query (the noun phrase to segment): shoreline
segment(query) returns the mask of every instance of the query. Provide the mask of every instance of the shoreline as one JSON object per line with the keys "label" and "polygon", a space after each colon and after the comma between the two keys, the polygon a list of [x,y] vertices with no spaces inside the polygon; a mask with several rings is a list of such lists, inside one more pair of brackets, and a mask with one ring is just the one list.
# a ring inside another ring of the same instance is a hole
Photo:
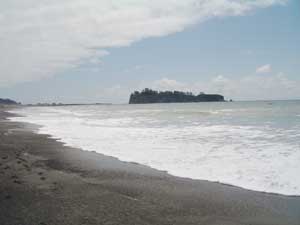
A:
{"label": "shoreline", "polygon": [[[174,172],[174,173],[170,172],[168,169],[164,169],[150,165],[145,164],[142,162],[123,159],[115,155],[111,155],[98,150],[94,149],[85,148],[81,146],[73,146],[69,144],[62,139],[58,136],[53,135],[50,131],[45,132],[45,131],[39,133],[39,129],[43,128],[43,125],[39,125],[29,121],[18,120],[18,117],[22,117],[24,116],[17,113],[19,112],[11,111],[10,110],[6,112],[13,114],[13,116],[10,116],[10,121],[15,122],[25,123],[27,127],[35,133],[39,135],[47,135],[51,139],[53,139],[59,142],[62,142],[64,146],[72,148],[80,149],[86,152],[93,152],[101,155],[105,157],[111,157],[115,159],[124,163],[136,164],[141,166],[148,167],[151,169],[167,173],[168,175],[180,178],[193,180],[196,181],[207,181],[213,183],[241,188],[245,190],[253,191],[267,194],[280,195],[292,197],[300,197],[300,194],[293,192],[284,192],[268,190],[257,188],[250,188],[246,185],[239,185],[233,182],[232,183],[223,181],[212,180],[208,178],[188,176],[186,174],[182,175],[179,173]],[[16,117],[16,120],[12,119]],[[28,106],[30,108],[33,106]],[[69,105],[64,105],[67,106]],[[50,107],[52,106],[47,106]]]}
{"label": "shoreline", "polygon": [[252,191],[230,185],[213,182],[176,177],[140,164],[119,161],[116,158],[65,146],[60,142],[47,135],[35,134],[27,124],[6,120],[12,115],[0,108],[0,186],[0,223],[4,225],[25,224],[141,224],[229,224],[283,224],[300,225],[300,197]]}
{"label": "shoreline", "polygon": [[[104,154],[99,152],[86,150],[84,149],[70,146],[61,140],[56,138],[49,134],[40,134],[37,132],[40,126],[41,127],[43,126],[32,123],[26,122],[15,122],[18,123],[23,123],[27,129],[31,130],[33,132],[38,135],[44,135],[48,137],[48,138],[60,143],[65,147],[72,149],[76,149],[80,151],[85,152],[92,153],[100,156],[103,157],[109,158],[121,164],[126,165],[131,165],[142,168],[147,168],[149,172],[150,171],[155,171],[158,173],[163,174],[166,176],[177,177],[175,178],[193,181],[208,182],[235,188],[239,188],[247,191],[251,191],[266,194],[290,197],[300,198],[300,195],[284,194],[280,193],[263,191],[255,190],[250,189],[239,186],[233,184],[220,182],[218,181],[214,181],[203,179],[199,179],[190,177],[178,176],[170,173],[166,170],[162,170],[146,165],[137,162],[131,161],[124,161],[116,157]],[[12,117],[19,117],[20,115],[9,112],[7,113],[12,114],[14,114],[14,116],[10,116],[7,118]],[[14,122],[16,121],[9,120],[9,121]]]}

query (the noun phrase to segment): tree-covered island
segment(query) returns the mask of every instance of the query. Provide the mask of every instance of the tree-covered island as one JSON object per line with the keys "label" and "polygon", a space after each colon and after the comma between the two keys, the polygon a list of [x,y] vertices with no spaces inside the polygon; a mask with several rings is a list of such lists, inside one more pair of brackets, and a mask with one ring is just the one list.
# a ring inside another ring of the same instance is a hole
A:
{"label": "tree-covered island", "polygon": [[146,88],[140,92],[136,91],[130,95],[129,105],[130,104],[138,104],[159,103],[174,103],[195,102],[221,102],[225,101],[224,96],[217,94],[209,94],[201,93],[198,95],[194,95],[194,94],[190,92],[172,91],[157,91]]}

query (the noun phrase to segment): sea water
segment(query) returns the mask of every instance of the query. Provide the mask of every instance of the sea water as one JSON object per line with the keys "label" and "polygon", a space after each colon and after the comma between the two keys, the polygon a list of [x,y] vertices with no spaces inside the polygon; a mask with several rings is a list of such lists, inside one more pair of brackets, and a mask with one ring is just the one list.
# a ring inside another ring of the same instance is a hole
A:
{"label": "sea water", "polygon": [[270,102],[234,102],[212,103],[164,104],[132,105],[101,105],[79,106],[41,107],[24,107],[13,111],[25,117],[10,118],[14,121],[28,122],[40,125],[38,133],[51,135],[59,139],[69,146],[81,148],[88,151],[94,151],[118,158],[123,161],[140,163],[160,170],[164,170],[173,175],[195,179],[207,180],[229,184],[253,190],[290,195],[300,195],[300,101],[274,101]]}

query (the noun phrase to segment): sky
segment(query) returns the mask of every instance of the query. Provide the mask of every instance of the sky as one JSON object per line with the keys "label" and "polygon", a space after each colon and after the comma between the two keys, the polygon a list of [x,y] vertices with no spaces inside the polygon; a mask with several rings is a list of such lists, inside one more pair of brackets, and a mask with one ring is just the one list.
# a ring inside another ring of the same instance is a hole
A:
{"label": "sky", "polygon": [[223,94],[227,99],[246,100],[300,99],[300,0],[136,0],[28,0],[20,2],[19,0],[1,0],[0,8],[0,98],[11,98],[24,103],[51,102],[74,103],[127,103],[130,93],[147,87],[159,90],[175,90]]}

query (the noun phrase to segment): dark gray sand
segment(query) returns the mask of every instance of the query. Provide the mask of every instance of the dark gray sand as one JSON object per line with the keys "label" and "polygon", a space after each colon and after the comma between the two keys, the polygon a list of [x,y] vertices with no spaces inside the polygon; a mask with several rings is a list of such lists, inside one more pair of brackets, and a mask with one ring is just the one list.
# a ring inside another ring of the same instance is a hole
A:
{"label": "dark gray sand", "polygon": [[250,191],[235,187],[211,182],[177,178],[160,171],[136,164],[121,162],[114,158],[63,146],[63,144],[45,135],[34,134],[29,125],[6,121],[9,114],[0,109],[0,225],[81,225],[85,224],[130,225],[187,225],[194,224],[217,225],[300,225],[300,197],[290,197]]}

